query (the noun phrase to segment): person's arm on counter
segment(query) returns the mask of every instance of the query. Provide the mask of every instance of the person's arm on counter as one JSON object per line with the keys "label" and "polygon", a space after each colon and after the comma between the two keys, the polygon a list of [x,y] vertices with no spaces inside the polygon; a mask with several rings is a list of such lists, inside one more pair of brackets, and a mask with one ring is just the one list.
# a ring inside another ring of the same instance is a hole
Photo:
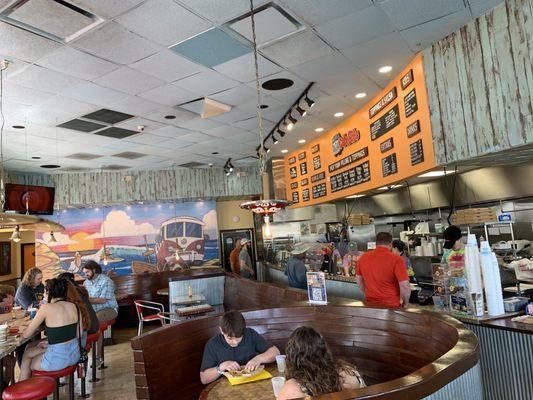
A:
{"label": "person's arm on counter", "polygon": [[356,281],[359,288],[364,295],[365,293],[365,287],[364,278],[360,275],[356,275]]}
{"label": "person's arm on counter", "polygon": [[405,265],[404,261],[399,257],[397,257],[397,261],[394,266],[394,272],[399,285],[400,291],[401,308],[405,308],[408,306],[411,292],[410,288],[409,279]]}
{"label": "person's arm on counter", "polygon": [[402,308],[406,308],[409,304],[410,294],[411,296],[411,290],[409,280],[405,281],[403,281],[399,282],[401,305]]}

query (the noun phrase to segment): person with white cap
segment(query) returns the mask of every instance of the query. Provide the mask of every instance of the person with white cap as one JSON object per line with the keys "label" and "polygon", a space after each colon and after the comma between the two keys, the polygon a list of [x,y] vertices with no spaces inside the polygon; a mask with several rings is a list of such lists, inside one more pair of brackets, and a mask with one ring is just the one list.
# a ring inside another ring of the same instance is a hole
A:
{"label": "person with white cap", "polygon": [[246,238],[242,238],[240,242],[242,246],[239,255],[240,273],[241,277],[245,278],[250,279],[254,276],[254,270],[252,266],[252,262],[248,250],[249,245],[250,247],[250,241]]}
{"label": "person with white cap", "polygon": [[306,274],[307,270],[304,262],[308,248],[305,244],[299,243],[295,247],[291,252],[292,256],[287,262],[284,274],[288,277],[288,283],[290,287],[292,287],[307,290],[307,281]]}

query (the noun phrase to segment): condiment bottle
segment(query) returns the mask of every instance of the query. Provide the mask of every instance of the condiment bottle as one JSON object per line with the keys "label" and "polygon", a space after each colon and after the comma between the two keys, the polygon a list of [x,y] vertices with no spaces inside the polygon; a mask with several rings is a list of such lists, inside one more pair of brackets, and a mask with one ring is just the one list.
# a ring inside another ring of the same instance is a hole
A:
{"label": "condiment bottle", "polygon": [[192,298],[193,294],[193,293],[191,285],[189,285],[188,290],[188,297],[191,298]]}

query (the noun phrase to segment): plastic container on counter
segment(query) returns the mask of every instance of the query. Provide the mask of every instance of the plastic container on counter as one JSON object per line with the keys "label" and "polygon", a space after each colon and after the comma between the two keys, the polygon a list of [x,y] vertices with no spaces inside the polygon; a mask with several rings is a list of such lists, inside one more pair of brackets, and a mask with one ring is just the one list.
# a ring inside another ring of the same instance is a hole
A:
{"label": "plastic container on counter", "polygon": [[504,299],[504,308],[506,312],[514,312],[518,311],[523,310],[528,303],[529,302],[529,298],[525,297],[512,297],[510,298]]}

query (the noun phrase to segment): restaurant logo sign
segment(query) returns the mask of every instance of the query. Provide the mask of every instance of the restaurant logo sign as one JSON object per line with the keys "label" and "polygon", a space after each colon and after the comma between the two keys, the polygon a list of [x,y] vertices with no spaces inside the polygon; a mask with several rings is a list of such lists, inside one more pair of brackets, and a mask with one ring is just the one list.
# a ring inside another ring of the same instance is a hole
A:
{"label": "restaurant logo sign", "polygon": [[361,137],[361,135],[358,129],[354,128],[343,134],[339,133],[335,134],[332,139],[332,148],[334,156],[338,156],[341,155],[343,150],[347,147],[359,141]]}

